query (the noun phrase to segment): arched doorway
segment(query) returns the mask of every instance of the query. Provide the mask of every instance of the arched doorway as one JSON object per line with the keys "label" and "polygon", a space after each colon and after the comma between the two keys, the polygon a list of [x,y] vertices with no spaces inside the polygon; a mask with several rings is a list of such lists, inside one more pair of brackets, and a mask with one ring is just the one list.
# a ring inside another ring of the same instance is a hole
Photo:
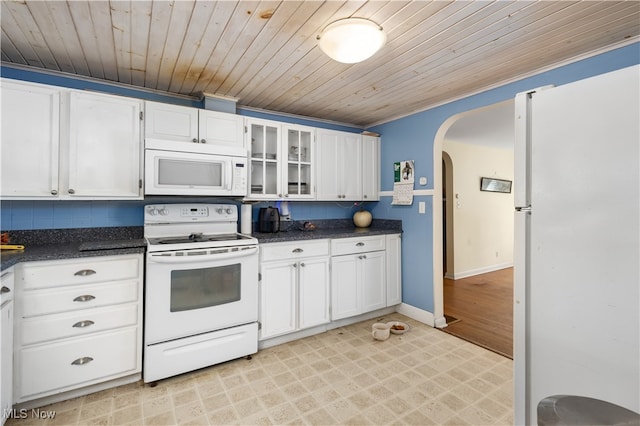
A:
{"label": "arched doorway", "polygon": [[[513,100],[507,100],[499,103],[457,114],[445,120],[438,130],[434,140],[434,200],[432,208],[433,219],[434,291],[434,323],[436,327],[442,328],[447,326],[444,314],[444,294],[443,289],[445,273],[452,274],[455,262],[453,237],[455,228],[452,218],[455,204],[453,186],[453,162],[443,148],[448,132],[462,120],[470,126],[476,126],[474,134],[483,134],[489,137],[499,138],[501,131],[509,135],[513,145]],[[505,132],[504,126],[511,126]]]}

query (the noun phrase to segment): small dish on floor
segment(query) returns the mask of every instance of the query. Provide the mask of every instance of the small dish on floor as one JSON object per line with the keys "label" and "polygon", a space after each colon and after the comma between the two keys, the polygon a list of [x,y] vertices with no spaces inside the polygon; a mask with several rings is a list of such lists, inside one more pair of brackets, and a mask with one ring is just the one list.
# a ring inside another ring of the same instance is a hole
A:
{"label": "small dish on floor", "polygon": [[405,323],[397,321],[391,321],[386,324],[390,326],[390,332],[393,334],[399,334],[399,335],[403,334],[408,331],[410,327]]}

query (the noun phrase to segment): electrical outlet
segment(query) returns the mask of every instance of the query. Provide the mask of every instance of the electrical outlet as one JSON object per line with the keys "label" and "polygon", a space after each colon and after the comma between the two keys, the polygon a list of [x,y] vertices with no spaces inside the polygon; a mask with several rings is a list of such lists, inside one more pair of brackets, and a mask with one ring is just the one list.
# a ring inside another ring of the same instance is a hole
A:
{"label": "electrical outlet", "polygon": [[425,214],[426,212],[426,206],[425,202],[422,201],[418,203],[419,209],[419,214]]}

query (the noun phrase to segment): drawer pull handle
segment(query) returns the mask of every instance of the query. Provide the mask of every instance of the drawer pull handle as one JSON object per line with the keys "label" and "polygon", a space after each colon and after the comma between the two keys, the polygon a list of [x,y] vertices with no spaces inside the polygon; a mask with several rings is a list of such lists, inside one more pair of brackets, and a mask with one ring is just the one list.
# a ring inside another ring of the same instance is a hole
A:
{"label": "drawer pull handle", "polygon": [[355,245],[358,247],[363,247],[365,244],[366,243],[360,242],[359,242]]}
{"label": "drawer pull handle", "polygon": [[8,293],[12,290],[6,286],[2,286],[0,290],[0,294],[3,294]]}
{"label": "drawer pull handle", "polygon": [[74,326],[71,327],[78,328],[84,328],[92,325],[95,324],[93,321],[89,320],[83,320],[85,321],[80,321],[72,325]]}
{"label": "drawer pull handle", "polygon": [[96,271],[91,269],[85,269],[78,271],[73,275],[78,276],[87,276],[96,274]]}
{"label": "drawer pull handle", "polygon": [[297,249],[292,250],[292,253],[302,253],[303,251],[303,249],[299,248],[295,248]]}
{"label": "drawer pull handle", "polygon": [[91,295],[82,295],[73,299],[73,301],[78,302],[87,302],[95,299],[95,296]]}
{"label": "drawer pull handle", "polygon": [[88,363],[94,360],[92,357],[82,357],[75,360],[70,364],[73,365],[83,365]]}

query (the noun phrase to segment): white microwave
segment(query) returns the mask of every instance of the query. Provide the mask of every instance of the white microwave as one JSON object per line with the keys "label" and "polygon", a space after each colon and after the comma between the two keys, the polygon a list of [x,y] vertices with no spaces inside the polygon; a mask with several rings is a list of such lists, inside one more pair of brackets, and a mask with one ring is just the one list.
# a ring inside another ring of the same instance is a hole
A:
{"label": "white microwave", "polygon": [[247,158],[229,155],[216,155],[201,153],[169,151],[145,149],[145,195],[222,196],[246,196],[248,173]]}

